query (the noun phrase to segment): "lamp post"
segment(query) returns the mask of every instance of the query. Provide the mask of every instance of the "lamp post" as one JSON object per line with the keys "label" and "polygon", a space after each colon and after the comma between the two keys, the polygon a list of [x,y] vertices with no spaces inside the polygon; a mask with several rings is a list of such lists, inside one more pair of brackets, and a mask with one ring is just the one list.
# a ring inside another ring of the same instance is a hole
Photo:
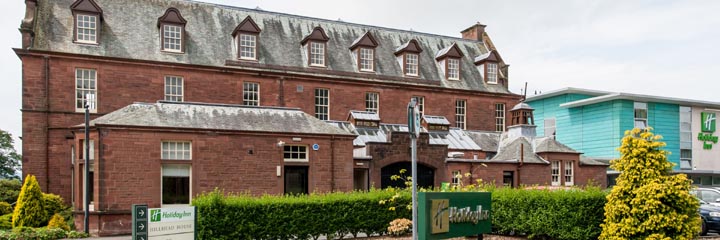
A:
{"label": "lamp post", "polygon": [[408,129],[411,140],[411,172],[412,194],[412,240],[418,240],[418,226],[417,183],[417,139],[420,134],[420,115],[417,102],[415,99],[411,99],[410,103],[408,105]]}
{"label": "lamp post", "polygon": [[90,109],[94,109],[95,105],[95,100],[94,102],[95,95],[90,93],[85,95],[85,126],[84,130],[85,136],[85,149],[84,154],[85,156],[84,163],[84,219],[83,224],[84,228],[84,232],[89,234],[89,204],[90,200],[89,185],[90,181],[89,177],[90,142],[89,131],[89,115]]}

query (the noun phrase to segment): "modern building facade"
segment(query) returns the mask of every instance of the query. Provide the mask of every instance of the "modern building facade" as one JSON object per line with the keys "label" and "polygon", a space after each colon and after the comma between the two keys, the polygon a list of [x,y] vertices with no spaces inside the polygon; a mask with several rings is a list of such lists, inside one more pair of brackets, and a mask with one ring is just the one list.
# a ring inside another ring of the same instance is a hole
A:
{"label": "modern building facade", "polygon": [[[58,194],[73,205],[79,217],[87,210],[91,216],[90,230],[97,235],[129,234],[130,204],[145,203],[152,207],[189,204],[193,196],[216,188],[252,194],[286,194],[353,190],[392,186],[389,176],[409,163],[406,111],[409,100],[414,98],[422,108],[424,127],[420,139],[420,179],[424,186],[439,186],[441,182],[460,183],[456,173],[470,173],[473,179],[484,179],[500,185],[581,185],[591,181],[604,183],[604,166],[551,139],[540,139],[531,134],[512,135],[507,123],[512,112],[529,111],[524,107],[510,111],[522,98],[508,90],[508,68],[480,23],[465,29],[459,38],[183,0],[134,1],[130,0],[26,0],[26,15],[21,24],[22,48],[14,49],[23,65],[23,173],[36,175],[43,191]],[[84,105],[92,102],[90,139],[84,138]],[[90,209],[83,208],[84,188],[90,188]],[[84,166],[84,143],[90,142],[89,166]],[[85,167],[89,168],[89,186],[83,186]],[[534,123],[517,120],[511,126],[530,126]]]}
{"label": "modern building facade", "polygon": [[[667,145],[664,149],[670,152],[668,160],[675,164],[674,171],[688,174],[696,184],[707,185],[720,185],[720,147],[716,146],[718,135],[715,131],[716,116],[720,111],[720,103],[704,101],[635,94],[571,88],[567,88],[532,96],[527,98],[527,103],[536,109],[535,116],[537,122],[539,135],[555,137],[559,141],[592,157],[611,159],[619,157],[618,149],[625,131],[634,128],[652,127],[655,133],[662,136]],[[610,171],[611,175],[618,174]]]}

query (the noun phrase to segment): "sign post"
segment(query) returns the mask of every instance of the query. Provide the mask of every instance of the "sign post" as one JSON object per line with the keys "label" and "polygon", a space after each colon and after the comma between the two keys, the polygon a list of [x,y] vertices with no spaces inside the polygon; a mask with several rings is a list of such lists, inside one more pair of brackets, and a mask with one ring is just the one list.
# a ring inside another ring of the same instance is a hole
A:
{"label": "sign post", "polygon": [[132,213],[132,240],[148,240],[148,227],[149,229],[148,220],[148,206],[143,204],[135,204],[131,207],[133,208]]}
{"label": "sign post", "polygon": [[418,107],[415,99],[411,99],[410,103],[408,105],[408,128],[411,140],[411,172],[412,194],[412,234],[413,240],[418,240],[418,223],[417,178],[417,139],[420,134],[420,116]]}
{"label": "sign post", "polygon": [[84,170],[83,174],[84,182],[84,200],[83,198],[84,212],[83,227],[85,233],[89,234],[89,206],[91,195],[90,197],[89,185],[91,180],[89,178],[89,167],[90,151],[89,122],[90,120],[89,113],[91,109],[95,109],[95,100],[94,102],[95,95],[90,93],[85,95],[85,110],[84,114],[85,122],[84,130],[85,140],[85,149],[84,153],[85,157],[84,162]]}

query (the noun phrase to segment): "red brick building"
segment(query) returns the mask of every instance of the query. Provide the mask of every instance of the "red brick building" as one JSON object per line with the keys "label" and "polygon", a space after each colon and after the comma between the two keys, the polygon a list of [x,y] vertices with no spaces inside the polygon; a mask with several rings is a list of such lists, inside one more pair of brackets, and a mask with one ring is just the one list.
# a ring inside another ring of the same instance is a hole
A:
{"label": "red brick building", "polygon": [[91,232],[101,235],[128,233],[131,203],[147,203],[152,207],[189,203],[192,196],[217,187],[236,192],[249,192],[253,194],[339,191],[389,186],[388,175],[405,166],[409,160],[406,112],[407,102],[412,98],[419,100],[424,116],[425,131],[420,138],[420,183],[430,187],[453,181],[453,173],[471,173],[472,177],[509,185],[563,183],[574,186],[601,177],[592,160],[585,160],[576,152],[561,147],[553,140],[540,140],[531,135],[507,136],[506,117],[522,97],[508,91],[508,65],[503,61],[481,23],[465,29],[459,38],[190,1],[176,0],[143,1],[119,0],[26,0],[26,15],[21,24],[22,48],[15,50],[23,65],[23,174],[35,174],[44,191],[59,194],[82,215],[83,163],[83,107],[88,100],[94,103],[91,134]]}

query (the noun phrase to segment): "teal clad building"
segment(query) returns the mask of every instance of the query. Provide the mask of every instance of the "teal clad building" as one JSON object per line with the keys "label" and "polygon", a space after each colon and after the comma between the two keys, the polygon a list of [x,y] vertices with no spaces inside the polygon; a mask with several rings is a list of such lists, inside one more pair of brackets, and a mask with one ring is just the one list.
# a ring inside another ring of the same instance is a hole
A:
{"label": "teal clad building", "polygon": [[[573,88],[566,88],[529,97],[524,101],[535,109],[534,113],[538,136],[553,136],[559,141],[574,149],[583,152],[585,156],[607,161],[619,157],[618,149],[625,132],[635,127],[641,128],[652,127],[655,134],[662,136],[667,145],[664,149],[670,152],[668,160],[675,164],[673,171],[688,174],[696,184],[707,185],[720,185],[720,146],[716,146],[718,134],[702,127],[710,123],[715,124],[715,114],[720,112],[720,103],[703,101],[654,96]],[[618,173],[608,170],[610,181]]]}

